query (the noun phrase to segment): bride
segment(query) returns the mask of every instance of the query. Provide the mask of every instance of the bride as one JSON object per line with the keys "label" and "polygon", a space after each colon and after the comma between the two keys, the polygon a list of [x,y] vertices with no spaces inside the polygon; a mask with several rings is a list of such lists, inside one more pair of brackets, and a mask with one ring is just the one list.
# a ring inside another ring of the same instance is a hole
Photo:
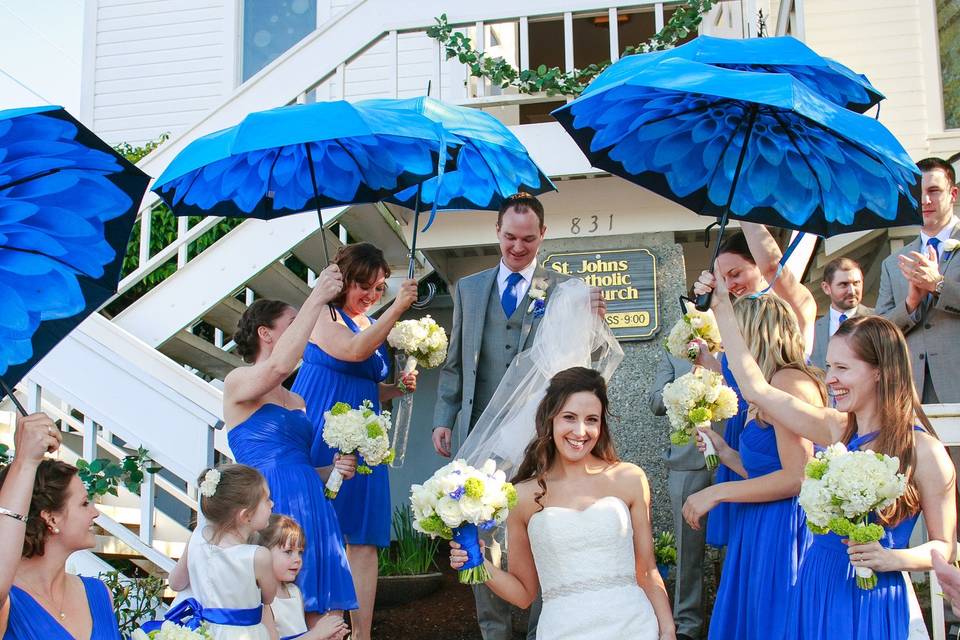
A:
{"label": "bride", "polygon": [[[537,631],[537,640],[561,640],[599,637],[644,640],[675,640],[675,628],[665,588],[655,564],[650,517],[650,492],[645,473],[635,465],[619,461],[607,425],[608,407],[606,382],[599,372],[579,366],[556,373],[536,411],[536,437],[527,447],[514,479],[519,500],[507,519],[509,570],[502,570],[486,560],[491,579],[485,584],[504,600],[526,609],[541,590],[544,601]],[[457,570],[466,562],[466,553],[451,541],[451,566]]]}

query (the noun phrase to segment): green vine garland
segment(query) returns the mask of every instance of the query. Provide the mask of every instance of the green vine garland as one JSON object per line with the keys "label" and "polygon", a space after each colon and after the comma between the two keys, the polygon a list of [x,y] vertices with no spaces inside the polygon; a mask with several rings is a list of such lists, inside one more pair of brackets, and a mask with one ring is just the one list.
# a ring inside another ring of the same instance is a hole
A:
{"label": "green vine garland", "polygon": [[[446,13],[436,19],[437,24],[427,29],[427,35],[436,40],[444,47],[447,60],[454,58],[469,67],[471,77],[485,78],[504,89],[512,85],[525,94],[545,92],[548,96],[563,95],[578,96],[591,80],[611,64],[610,60],[565,72],[558,68],[541,65],[534,69],[518,70],[501,57],[492,57],[475,50],[471,41],[465,34],[454,31],[454,27],[449,24]],[[645,53],[670,47],[697,30],[704,14],[712,8],[717,0],[687,0],[683,5],[678,6],[663,28],[646,42],[624,48],[621,57],[637,53]]]}

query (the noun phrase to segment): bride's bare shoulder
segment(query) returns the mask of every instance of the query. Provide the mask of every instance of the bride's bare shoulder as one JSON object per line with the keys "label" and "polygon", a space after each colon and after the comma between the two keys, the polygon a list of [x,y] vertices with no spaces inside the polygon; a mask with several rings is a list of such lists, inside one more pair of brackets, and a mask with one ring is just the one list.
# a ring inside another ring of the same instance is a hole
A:
{"label": "bride's bare shoulder", "polygon": [[639,466],[632,463],[622,461],[608,467],[607,473],[613,477],[617,481],[623,480],[627,481],[632,480],[645,483],[647,482],[647,477],[643,469]]}

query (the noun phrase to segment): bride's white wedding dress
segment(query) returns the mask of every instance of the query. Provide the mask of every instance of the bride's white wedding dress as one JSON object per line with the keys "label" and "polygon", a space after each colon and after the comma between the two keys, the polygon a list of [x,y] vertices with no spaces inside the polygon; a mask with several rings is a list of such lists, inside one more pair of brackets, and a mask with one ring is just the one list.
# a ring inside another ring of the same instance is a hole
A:
{"label": "bride's white wedding dress", "polygon": [[527,526],[530,545],[535,561],[543,598],[543,605],[537,629],[537,640],[575,640],[609,638],[629,638],[633,640],[658,640],[659,634],[658,623],[652,606],[636,580],[632,522],[627,505],[617,497],[607,495],[583,511],[560,507],[547,507],[531,516]]}

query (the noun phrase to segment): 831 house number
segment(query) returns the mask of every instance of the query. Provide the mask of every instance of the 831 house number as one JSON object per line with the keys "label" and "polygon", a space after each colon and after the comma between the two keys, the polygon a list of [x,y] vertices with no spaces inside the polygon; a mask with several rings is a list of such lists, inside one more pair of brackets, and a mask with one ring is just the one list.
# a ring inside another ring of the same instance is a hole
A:
{"label": "831 house number", "polygon": [[570,221],[570,231],[573,235],[603,233],[613,231],[614,213],[607,216],[593,215],[581,217],[572,217]]}

